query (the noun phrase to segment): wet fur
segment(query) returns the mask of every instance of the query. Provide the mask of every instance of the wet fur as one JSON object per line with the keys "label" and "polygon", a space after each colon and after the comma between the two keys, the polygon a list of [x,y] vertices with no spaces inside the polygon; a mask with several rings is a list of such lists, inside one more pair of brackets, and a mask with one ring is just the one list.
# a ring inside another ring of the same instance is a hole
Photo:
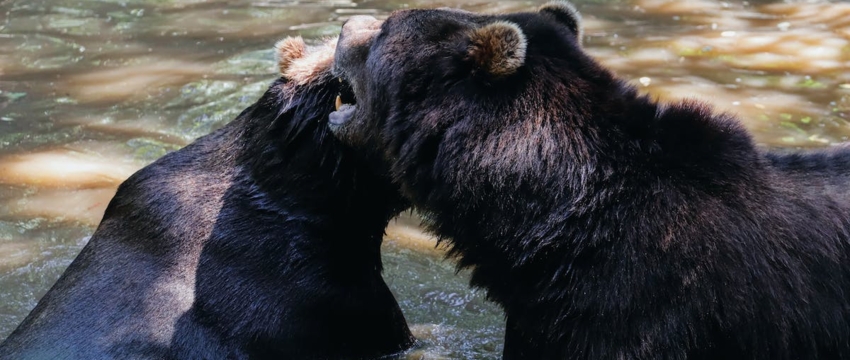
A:
{"label": "wet fur", "polygon": [[[0,359],[365,359],[397,353],[409,347],[413,340],[398,305],[381,277],[380,243],[387,220],[405,206],[385,180],[372,176],[356,158],[327,132],[326,120],[339,86],[330,76],[327,64],[312,63],[311,78],[300,76],[297,82],[280,79],[255,103],[225,127],[141,169],[120,186],[94,236],[54,286],[0,348]],[[315,58],[289,59],[285,69],[306,69]]]}
{"label": "wet fur", "polygon": [[[489,297],[503,306],[508,317],[504,359],[842,359],[850,357],[850,205],[847,182],[850,171],[850,151],[846,148],[789,154],[765,152],[756,147],[748,133],[733,116],[714,112],[709,106],[696,102],[661,104],[639,94],[583,52],[573,23],[548,11],[490,16],[434,10],[396,12],[384,22],[380,36],[359,44],[347,42],[345,28],[337,51],[335,72],[349,80],[357,91],[357,110],[353,118],[333,131],[341,138],[382,163],[416,207],[427,214],[432,231],[449,243],[461,266],[472,268],[472,284],[487,289]],[[463,55],[469,29],[504,20],[518,25],[528,38],[526,61],[513,75],[501,78],[478,75]],[[369,49],[361,63],[348,54],[362,54]]]}

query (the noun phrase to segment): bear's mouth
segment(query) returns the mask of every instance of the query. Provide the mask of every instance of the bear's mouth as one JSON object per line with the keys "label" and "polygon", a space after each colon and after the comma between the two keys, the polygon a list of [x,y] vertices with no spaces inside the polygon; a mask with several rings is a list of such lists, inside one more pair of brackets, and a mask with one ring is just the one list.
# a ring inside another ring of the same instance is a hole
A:
{"label": "bear's mouth", "polygon": [[356,107],[356,98],[351,84],[339,77],[340,85],[340,91],[335,101],[335,111],[330,114],[329,121],[332,126],[338,126],[344,124],[352,115]]}

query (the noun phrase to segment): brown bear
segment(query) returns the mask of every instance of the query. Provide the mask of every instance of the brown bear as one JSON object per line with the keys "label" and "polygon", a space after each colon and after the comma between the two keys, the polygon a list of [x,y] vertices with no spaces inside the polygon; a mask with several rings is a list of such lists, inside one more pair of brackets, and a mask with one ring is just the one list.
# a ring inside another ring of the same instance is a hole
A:
{"label": "brown bear", "polygon": [[589,56],[582,48],[579,13],[569,3],[552,2],[533,12],[487,15],[451,10],[412,10],[395,12],[382,23],[367,17],[353,18],[342,29],[333,72],[352,87],[340,94],[338,110],[330,115],[331,129],[343,141],[354,146],[396,182],[404,196],[425,215],[433,232],[449,242],[462,267],[472,267],[472,284],[486,289],[489,297],[506,310],[505,359],[850,359],[850,206],[846,198],[850,176],[850,152],[846,148],[794,154],[776,154],[760,149],[733,115],[717,113],[701,102],[660,103],[642,94]]}
{"label": "brown bear", "polygon": [[373,175],[353,153],[334,139],[328,130],[327,119],[341,85],[330,73],[334,43],[310,50],[300,38],[289,38],[278,44],[282,77],[273,83],[263,96],[228,125],[138,171],[120,186],[90,242],[19,327],[0,346],[0,359],[364,359],[390,355],[405,350],[414,342],[401,311],[381,275],[380,243],[388,219],[406,206],[386,180]]}

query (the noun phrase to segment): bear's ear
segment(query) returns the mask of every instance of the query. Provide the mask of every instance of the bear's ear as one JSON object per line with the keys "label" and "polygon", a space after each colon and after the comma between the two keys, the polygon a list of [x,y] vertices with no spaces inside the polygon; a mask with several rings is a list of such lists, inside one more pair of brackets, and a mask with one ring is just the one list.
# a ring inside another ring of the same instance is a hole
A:
{"label": "bear's ear", "polygon": [[505,76],[515,73],[525,62],[527,43],[526,37],[518,25],[504,21],[498,21],[473,30],[469,36],[470,43],[466,54],[480,68],[495,76]]}
{"label": "bear's ear", "polygon": [[284,75],[295,60],[302,58],[306,52],[306,44],[300,36],[298,37],[288,37],[276,43],[275,47],[276,51],[276,58],[278,63],[280,74]]}
{"label": "bear's ear", "polygon": [[582,39],[581,16],[580,14],[573,4],[566,1],[552,1],[539,7],[539,13],[550,17],[568,27],[576,36],[580,44]]}

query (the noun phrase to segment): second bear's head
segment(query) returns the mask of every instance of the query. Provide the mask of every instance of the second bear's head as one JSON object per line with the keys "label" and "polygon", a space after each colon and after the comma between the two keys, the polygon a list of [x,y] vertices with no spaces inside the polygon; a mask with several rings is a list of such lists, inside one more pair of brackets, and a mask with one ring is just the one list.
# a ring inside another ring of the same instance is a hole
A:
{"label": "second bear's head", "polygon": [[[340,97],[341,106],[330,117],[331,130],[343,141],[383,158],[396,177],[410,172],[410,164],[430,161],[446,148],[441,146],[450,138],[491,138],[502,130],[533,119],[541,120],[557,118],[578,123],[597,105],[615,80],[612,75],[585,53],[581,45],[580,15],[570,3],[553,1],[535,11],[495,15],[485,15],[456,10],[409,10],[395,12],[383,23],[370,17],[353,17],[343,27],[335,55],[334,74],[351,85],[353,91]],[[486,162],[486,157],[499,156],[497,149],[466,149],[481,152],[479,160]]]}

